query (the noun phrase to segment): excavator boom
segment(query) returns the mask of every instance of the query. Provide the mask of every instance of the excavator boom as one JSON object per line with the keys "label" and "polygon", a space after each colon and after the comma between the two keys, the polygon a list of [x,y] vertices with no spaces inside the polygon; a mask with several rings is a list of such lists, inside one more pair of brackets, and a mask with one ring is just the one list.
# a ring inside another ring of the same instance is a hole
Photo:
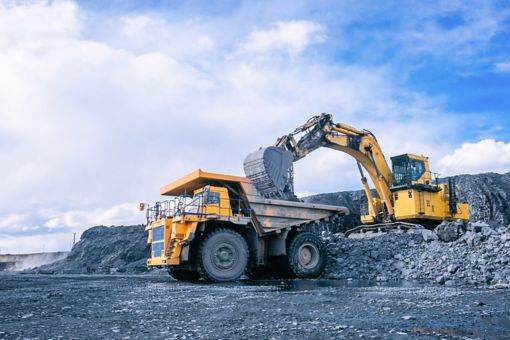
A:
{"label": "excavator boom", "polygon": [[293,169],[292,162],[296,162],[320,147],[327,147],[348,153],[356,159],[361,173],[363,186],[366,194],[369,199],[369,211],[371,216],[378,215],[377,208],[374,204],[374,198],[368,184],[361,167],[366,170],[374,183],[378,194],[384,203],[383,212],[387,215],[392,213],[392,208],[389,202],[389,188],[392,184],[391,170],[389,168],[376,139],[369,131],[356,129],[346,124],[335,124],[330,114],[323,113],[310,119],[291,133],[278,138],[274,146],[261,149],[248,155],[244,162],[245,173],[262,195],[268,197],[298,200],[293,191]]}
{"label": "excavator boom", "polygon": [[[343,123],[334,123],[331,114],[323,113],[311,118],[304,124],[295,129],[292,133],[279,137],[273,147],[262,148],[246,157],[244,164],[245,173],[260,193],[265,197],[292,200],[298,200],[293,191],[293,163],[299,160],[320,147],[326,147],[347,153],[356,160],[360,173],[364,191],[368,202],[368,213],[362,217],[362,223],[388,223],[399,219],[394,208],[399,208],[403,220],[415,220],[441,217],[431,202],[436,201],[442,214],[451,219],[458,218],[466,219],[468,212],[458,213],[457,198],[435,195],[425,202],[425,192],[436,193],[444,189],[433,182],[426,157],[407,154],[391,158],[397,160],[397,176],[394,175],[375,136],[369,130],[361,130]],[[399,191],[409,190],[408,197],[413,202],[406,202],[402,199],[397,203]],[[374,196],[365,176],[365,171],[374,185],[377,196]],[[425,206],[432,208],[428,218]],[[444,199],[448,200],[449,209],[442,203]],[[415,202],[413,196],[415,190],[419,200]],[[447,192],[453,192],[451,188]]]}

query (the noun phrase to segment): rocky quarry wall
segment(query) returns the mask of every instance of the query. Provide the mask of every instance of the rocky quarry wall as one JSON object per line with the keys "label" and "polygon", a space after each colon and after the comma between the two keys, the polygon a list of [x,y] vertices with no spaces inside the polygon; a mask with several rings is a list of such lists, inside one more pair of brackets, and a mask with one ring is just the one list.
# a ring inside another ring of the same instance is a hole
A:
{"label": "rocky quarry wall", "polygon": [[[510,173],[503,174],[489,173],[484,174],[472,175],[462,175],[454,177],[461,193],[460,200],[470,204],[471,221],[477,222],[482,221],[488,223],[493,227],[506,226],[510,223]],[[360,224],[361,206],[367,203],[366,197],[361,189],[357,191],[349,191],[319,194],[311,196],[305,197],[302,200],[306,202],[345,206],[350,210],[351,214],[343,218],[342,223],[337,224],[335,229],[329,231],[334,232],[344,232]]]}

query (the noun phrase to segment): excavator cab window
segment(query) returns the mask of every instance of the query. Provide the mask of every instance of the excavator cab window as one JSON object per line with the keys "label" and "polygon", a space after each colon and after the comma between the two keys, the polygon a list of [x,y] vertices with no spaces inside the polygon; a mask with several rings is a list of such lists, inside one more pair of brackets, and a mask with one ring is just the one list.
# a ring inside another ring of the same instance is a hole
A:
{"label": "excavator cab window", "polygon": [[411,181],[416,181],[420,179],[424,173],[425,171],[425,166],[424,161],[411,159],[413,160],[410,160],[410,165]]}
{"label": "excavator cab window", "polygon": [[410,158],[408,155],[399,155],[391,158],[392,162],[393,174],[394,186],[400,186],[411,185],[415,181],[419,180],[425,172],[425,165],[424,161]]}

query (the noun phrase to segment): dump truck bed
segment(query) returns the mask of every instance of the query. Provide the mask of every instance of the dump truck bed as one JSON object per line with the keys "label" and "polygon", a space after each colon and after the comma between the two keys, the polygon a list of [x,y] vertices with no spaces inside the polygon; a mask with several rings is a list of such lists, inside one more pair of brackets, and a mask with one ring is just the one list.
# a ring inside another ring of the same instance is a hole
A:
{"label": "dump truck bed", "polygon": [[267,199],[260,196],[248,196],[251,208],[257,221],[262,225],[266,232],[272,230],[295,226],[311,221],[322,220],[337,215],[345,215],[349,213],[346,207],[307,203],[291,201]]}
{"label": "dump truck bed", "polygon": [[226,187],[237,192],[245,202],[249,205],[251,212],[251,217],[256,226],[260,228],[262,233],[267,233],[313,221],[326,219],[333,216],[350,214],[346,207],[281,200],[267,199],[259,195],[255,187],[248,178],[244,177],[205,172],[199,169],[161,188],[160,194],[170,196],[176,196],[192,192],[207,185],[221,186]]}

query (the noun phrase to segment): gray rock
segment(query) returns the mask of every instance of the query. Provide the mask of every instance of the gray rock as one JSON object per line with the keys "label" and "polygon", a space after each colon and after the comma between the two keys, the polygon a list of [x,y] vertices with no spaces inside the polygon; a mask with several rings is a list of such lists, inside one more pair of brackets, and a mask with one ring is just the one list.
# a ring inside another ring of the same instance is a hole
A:
{"label": "gray rock", "polygon": [[439,284],[444,284],[446,280],[445,276],[441,275],[437,277],[436,276],[435,282]]}
{"label": "gray rock", "polygon": [[497,233],[501,235],[502,234],[506,233],[506,228],[504,227],[498,227],[496,230]]}
{"label": "gray rock", "polygon": [[450,264],[447,269],[448,272],[452,274],[455,274],[459,268],[459,265],[455,264]]}
{"label": "gray rock", "polygon": [[500,238],[502,242],[505,242],[510,241],[510,233],[506,232],[502,234]]}
{"label": "gray rock", "polygon": [[496,231],[489,226],[484,226],[483,228],[482,226],[481,232],[483,236],[489,236],[497,234]]}
{"label": "gray rock", "polygon": [[424,241],[428,242],[433,241],[437,241],[439,238],[437,234],[430,230],[426,229],[420,229],[419,231],[424,240]]}
{"label": "gray rock", "polygon": [[478,246],[481,242],[481,238],[480,234],[474,234],[474,233],[470,235],[465,241],[469,246],[474,247]]}
{"label": "gray rock", "polygon": [[489,224],[488,224],[484,222],[469,222],[467,228],[467,229],[476,233],[481,233],[483,228],[490,227]]}
{"label": "gray rock", "polygon": [[434,230],[440,240],[446,242],[450,242],[454,241],[458,239],[463,235],[464,231],[464,226],[462,222],[454,221],[456,222],[449,222],[445,221],[438,225]]}
{"label": "gray rock", "polygon": [[510,285],[505,283],[496,283],[494,286],[494,288],[499,289],[506,289],[510,288]]}

